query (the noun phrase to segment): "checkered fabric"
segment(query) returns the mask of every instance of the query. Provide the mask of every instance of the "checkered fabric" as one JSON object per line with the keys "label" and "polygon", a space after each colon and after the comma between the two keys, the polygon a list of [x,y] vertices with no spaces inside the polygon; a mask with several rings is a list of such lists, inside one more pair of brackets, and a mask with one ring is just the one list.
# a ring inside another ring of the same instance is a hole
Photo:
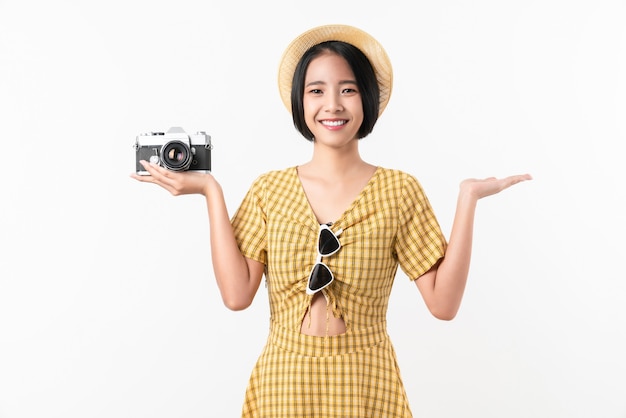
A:
{"label": "checkered fabric", "polygon": [[411,417],[392,345],[386,333],[386,316],[389,297],[398,266],[413,280],[428,271],[445,253],[446,242],[423,189],[414,177],[401,171],[378,167],[372,178],[347,210],[330,226],[333,231],[341,230],[341,251],[323,259],[335,276],[334,282],[323,291],[335,315],[344,319],[347,331],[344,335],[323,337],[305,336],[300,333],[301,324],[313,296],[305,293],[308,276],[316,260],[319,224],[308,202],[295,167],[263,174],[253,184],[232,220],[235,235],[243,255],[266,264],[266,280],[270,304],[271,324],[268,342],[251,376],[243,408],[243,417],[361,417]]}

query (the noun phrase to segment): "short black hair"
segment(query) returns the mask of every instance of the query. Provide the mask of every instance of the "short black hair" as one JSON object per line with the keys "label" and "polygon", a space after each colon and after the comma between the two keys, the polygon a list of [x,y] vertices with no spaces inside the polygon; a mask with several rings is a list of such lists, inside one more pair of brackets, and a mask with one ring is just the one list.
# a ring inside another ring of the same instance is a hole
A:
{"label": "short black hair", "polygon": [[362,139],[371,133],[378,119],[380,106],[380,89],[373,66],[369,60],[362,51],[353,45],[342,41],[325,41],[310,48],[303,54],[295,69],[292,82],[291,97],[292,116],[295,128],[308,140],[313,142],[314,136],[305,122],[303,102],[305,78],[308,67],[312,60],[326,52],[332,52],[344,58],[347,62],[355,76],[358,87],[360,91],[364,116],[363,122],[357,133],[358,139]]}

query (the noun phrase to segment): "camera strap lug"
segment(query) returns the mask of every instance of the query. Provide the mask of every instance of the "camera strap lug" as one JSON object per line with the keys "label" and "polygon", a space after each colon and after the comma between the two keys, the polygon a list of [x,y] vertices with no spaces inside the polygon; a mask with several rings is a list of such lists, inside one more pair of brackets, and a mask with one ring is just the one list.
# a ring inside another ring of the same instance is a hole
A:
{"label": "camera strap lug", "polygon": [[213,148],[211,141],[211,136],[203,132],[204,135],[206,135],[205,146],[204,145],[205,149],[207,149],[212,150]]}

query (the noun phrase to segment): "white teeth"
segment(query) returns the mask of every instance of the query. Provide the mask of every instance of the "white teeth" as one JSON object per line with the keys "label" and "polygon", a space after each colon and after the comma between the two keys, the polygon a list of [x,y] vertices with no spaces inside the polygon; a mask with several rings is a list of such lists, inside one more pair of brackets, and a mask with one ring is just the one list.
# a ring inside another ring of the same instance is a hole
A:
{"label": "white teeth", "polygon": [[327,126],[339,126],[344,124],[347,122],[342,120],[343,121],[322,121],[322,125],[323,124]]}

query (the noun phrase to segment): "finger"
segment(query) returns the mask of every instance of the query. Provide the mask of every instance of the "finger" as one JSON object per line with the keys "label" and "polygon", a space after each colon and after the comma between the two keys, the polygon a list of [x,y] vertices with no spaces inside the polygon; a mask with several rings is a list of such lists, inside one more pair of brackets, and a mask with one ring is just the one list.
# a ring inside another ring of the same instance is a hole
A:
{"label": "finger", "polygon": [[135,172],[130,174],[131,175],[129,176],[138,181],[146,183],[160,184],[160,183],[154,176],[146,174],[141,174],[141,175]]}
{"label": "finger", "polygon": [[172,181],[171,177],[172,177],[173,173],[171,171],[164,168],[156,164],[149,162],[143,161],[142,164],[146,170],[152,178],[152,182],[158,183],[162,185],[167,184],[171,185]]}
{"label": "finger", "polygon": [[520,174],[522,175],[518,175],[512,176],[513,180],[517,183],[518,182],[527,181],[525,180],[530,180],[533,178],[528,174]]}
{"label": "finger", "polygon": [[143,166],[144,170],[143,174],[139,174],[139,170],[130,174],[130,177],[142,182],[153,182],[153,179],[151,175],[150,170],[145,161],[139,161],[139,163]]}
{"label": "finger", "polygon": [[523,181],[529,180],[531,179],[530,175],[526,174],[522,174],[524,175],[516,175],[510,176],[504,179],[505,181],[504,180],[505,187],[509,187],[519,183]]}
{"label": "finger", "polygon": [[161,172],[162,167],[159,166],[159,165],[144,160],[140,161],[140,162],[146,171],[147,171],[152,175],[156,174],[160,174]]}
{"label": "finger", "polygon": [[139,163],[143,168],[143,169],[147,174],[142,175],[142,177],[146,177],[150,175],[152,175],[155,170],[153,167],[154,167],[154,165],[144,160],[140,160]]}
{"label": "finger", "polygon": [[172,189],[171,180],[167,178],[169,177],[170,173],[169,171],[155,164],[142,160],[139,162],[147,173],[147,175],[140,175],[136,173],[131,174],[131,178],[132,177],[139,181],[148,183],[152,183],[160,186],[168,190]]}

